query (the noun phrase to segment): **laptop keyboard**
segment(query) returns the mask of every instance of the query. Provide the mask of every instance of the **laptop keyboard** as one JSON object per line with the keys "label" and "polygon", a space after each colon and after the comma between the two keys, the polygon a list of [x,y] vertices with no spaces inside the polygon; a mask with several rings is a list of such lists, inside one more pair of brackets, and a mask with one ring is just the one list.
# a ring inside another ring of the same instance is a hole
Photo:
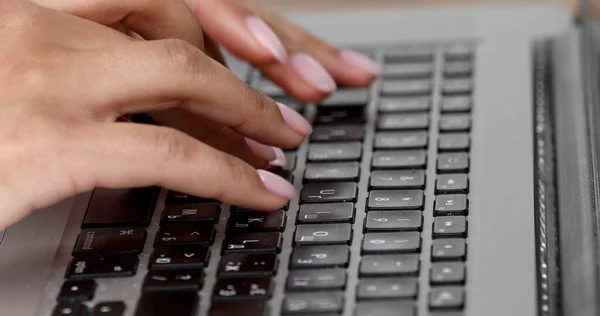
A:
{"label": "laptop keyboard", "polygon": [[[471,142],[474,47],[461,43],[373,49],[364,50],[383,65],[384,75],[369,88],[343,88],[317,106],[301,104],[292,100],[280,89],[253,71],[248,81],[269,96],[293,107],[314,122],[314,132],[302,147],[286,151],[288,164],[276,172],[299,187],[299,196],[279,211],[264,212],[223,205],[217,201],[151,188],[127,190],[94,190],[78,236],[73,242],[72,260],[65,268],[65,283],[56,292],[58,305],[48,315],[139,316],[243,315],[248,316],[285,315],[340,315],[371,316],[462,315],[467,299],[465,291],[468,236],[470,148]],[[100,301],[95,298],[97,291],[131,292],[140,293],[135,305],[119,300]],[[143,281],[129,287],[117,286],[107,281],[137,278]]]}

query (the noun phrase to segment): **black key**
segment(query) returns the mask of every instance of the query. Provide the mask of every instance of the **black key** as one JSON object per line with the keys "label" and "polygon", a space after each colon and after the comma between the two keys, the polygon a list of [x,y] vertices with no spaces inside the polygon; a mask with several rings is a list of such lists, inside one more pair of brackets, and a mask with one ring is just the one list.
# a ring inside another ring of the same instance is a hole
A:
{"label": "black key", "polygon": [[294,243],[298,245],[309,245],[332,244],[350,244],[352,237],[352,229],[351,224],[344,223],[340,224],[316,224],[298,225],[294,237]]}
{"label": "black key", "polygon": [[466,237],[467,233],[467,222],[465,217],[461,216],[445,216],[441,217],[435,217],[433,225],[433,238],[448,237]]}
{"label": "black key", "polygon": [[217,203],[199,203],[197,204],[176,204],[166,205],[162,215],[161,224],[175,223],[180,222],[189,222],[200,221],[217,222],[220,211],[220,205]]}
{"label": "black key", "polygon": [[316,118],[316,124],[346,124],[363,123],[365,120],[365,112],[363,107],[333,108],[326,108],[322,107],[318,109],[318,114]]}
{"label": "black key", "polygon": [[421,247],[421,240],[419,232],[385,232],[383,233],[368,233],[364,235],[362,246],[362,252],[366,254],[371,253],[390,253],[413,252],[418,252]]}
{"label": "black key", "polygon": [[143,291],[197,291],[201,289],[204,275],[202,270],[156,270],[152,271],[149,271],[145,277],[143,285]]}
{"label": "black key", "polygon": [[160,228],[156,236],[155,243],[154,242],[155,247],[162,246],[186,245],[207,246],[211,244],[213,240],[215,232],[213,223],[201,223],[190,223],[174,224]]}
{"label": "black key", "polygon": [[469,151],[470,145],[470,136],[466,133],[450,133],[448,134],[442,134],[439,136],[438,147],[438,152],[448,152],[465,151]]}
{"label": "black key", "polygon": [[278,175],[287,181],[291,183],[293,183],[294,176],[292,171],[286,170],[282,168],[275,168],[270,171]]}
{"label": "black key", "polygon": [[228,235],[223,242],[222,253],[277,253],[280,251],[283,240],[281,233],[277,232],[264,232],[260,233],[248,233],[236,235]]}
{"label": "black key", "polygon": [[358,162],[340,162],[338,163],[311,163],[307,164],[304,177],[306,181],[355,181],[359,178],[360,166]]}
{"label": "black key", "polygon": [[167,292],[149,292],[143,293],[139,301],[136,309],[135,316],[162,316],[166,315],[173,316],[192,316],[196,315],[199,301],[199,298],[196,292],[190,291],[169,291]]}
{"label": "black key", "polygon": [[365,229],[367,232],[386,231],[417,231],[421,230],[423,223],[422,211],[369,211],[365,221]]}
{"label": "black key", "polygon": [[442,285],[463,284],[465,283],[466,271],[465,264],[462,262],[433,262],[430,271],[430,281],[431,285]]}
{"label": "black key", "polygon": [[324,125],[326,126],[316,126],[313,131],[311,135],[311,141],[316,142],[344,141],[358,141],[363,140],[364,136],[364,127],[361,125],[334,125],[330,126]]}
{"label": "black key", "polygon": [[382,97],[379,102],[378,108],[380,112],[424,112],[429,110],[431,106],[431,101],[430,97]]}
{"label": "black key", "polygon": [[474,53],[474,51],[473,47],[465,44],[455,44],[446,48],[445,57],[446,60],[467,60],[471,59]]}
{"label": "black key", "polygon": [[326,99],[320,102],[318,106],[321,107],[348,107],[353,106],[364,107],[368,104],[370,97],[368,89],[358,88],[348,88],[346,89],[339,89]]}
{"label": "black key", "polygon": [[283,313],[287,315],[325,313],[341,313],[344,305],[344,296],[342,292],[332,291],[330,292],[293,293],[286,294],[283,304]]}
{"label": "black key", "polygon": [[160,190],[157,186],[147,188],[121,189],[105,189],[103,188],[95,189],[92,194],[82,226],[82,228],[116,226],[148,226],[150,222]]}
{"label": "black key", "polygon": [[446,309],[461,309],[464,307],[465,299],[465,295],[463,287],[451,286],[445,287],[436,287],[432,288],[429,294],[429,307],[431,310]]}
{"label": "black key", "polygon": [[374,151],[372,159],[372,167],[376,169],[424,169],[427,163],[427,154],[425,150],[389,150],[387,151]]}
{"label": "black key", "polygon": [[418,254],[403,254],[399,255],[369,255],[363,256],[360,265],[360,276],[394,276],[417,275],[419,274],[420,263]]}
{"label": "black key", "polygon": [[190,195],[183,193],[175,191],[168,191],[166,199],[165,204],[186,204],[195,203],[216,202],[213,200],[207,199],[195,196]]}
{"label": "black key", "polygon": [[259,211],[240,211],[232,212],[228,224],[228,231],[233,232],[255,232],[278,231],[284,231],[287,218],[285,211],[280,210],[278,211],[269,212]]}
{"label": "black key", "polygon": [[345,289],[347,276],[345,270],[339,269],[321,269],[317,270],[296,270],[290,271],[287,280],[287,291],[311,291],[334,290],[341,290]]}
{"label": "black key", "polygon": [[161,247],[155,248],[149,260],[149,269],[153,270],[176,269],[198,269],[206,267],[207,264],[210,257],[210,252],[207,248],[198,246],[186,246],[182,247]]}
{"label": "black key", "polygon": [[374,147],[376,149],[415,149],[426,148],[428,143],[428,136],[427,132],[379,132],[375,134]]}
{"label": "black key", "polygon": [[380,170],[372,172],[370,180],[370,187],[376,189],[423,189],[425,186],[425,174],[423,170]]}
{"label": "black key", "polygon": [[125,227],[119,228],[99,228],[83,229],[79,235],[72,255],[83,255],[91,253],[128,252],[131,253],[138,253],[142,251],[146,235],[145,228]]}
{"label": "black key", "polygon": [[297,155],[294,153],[286,152],[285,154],[284,152],[287,161],[285,166],[281,167],[285,170],[291,171],[295,170],[297,161]]}
{"label": "black key", "polygon": [[105,302],[99,303],[95,306],[93,311],[92,316],[123,316],[125,312],[126,307],[124,303],[120,301],[115,301],[113,302]]}
{"label": "black key", "polygon": [[225,279],[218,279],[214,286],[213,295],[213,300],[240,300],[253,299],[268,300],[272,295],[272,291],[274,285],[271,278],[229,278]]}
{"label": "black key", "polygon": [[469,131],[471,127],[471,119],[470,115],[466,114],[446,114],[441,116],[439,123],[439,128],[441,132],[456,132]]}
{"label": "black key", "polygon": [[53,311],[52,316],[88,316],[88,310],[86,306],[82,304],[78,303],[73,304],[69,303],[62,303],[57,305]]}
{"label": "black key", "polygon": [[251,277],[270,276],[275,275],[278,267],[278,260],[276,254],[229,254],[222,256],[218,271],[218,277]]}
{"label": "black key", "polygon": [[290,261],[291,268],[312,268],[345,267],[348,265],[350,253],[348,245],[326,245],[322,246],[303,246],[294,248]]}
{"label": "black key", "polygon": [[468,200],[466,195],[462,194],[450,194],[446,195],[441,195],[437,196],[435,201],[434,208],[434,216],[464,215],[466,215],[468,211]]}
{"label": "black key", "polygon": [[224,316],[239,315],[242,310],[244,316],[267,316],[268,309],[267,304],[263,301],[255,301],[239,301],[241,302],[233,301],[219,301],[213,302],[210,309],[209,316]]}
{"label": "black key", "polygon": [[453,238],[451,239],[438,239],[434,240],[432,245],[431,256],[432,260],[436,261],[447,260],[465,260],[466,254],[466,244],[464,239],[459,239]]}
{"label": "black key", "polygon": [[399,210],[406,209],[411,210],[418,209],[422,209],[424,205],[424,194],[422,190],[374,190],[369,193],[368,205],[369,209],[386,209]]}
{"label": "black key", "polygon": [[385,63],[391,63],[415,61],[428,61],[430,62],[433,58],[434,51],[433,48],[425,47],[421,47],[416,46],[412,47],[408,47],[398,48],[391,50],[385,52]]}
{"label": "black key", "polygon": [[301,192],[301,203],[313,203],[336,202],[355,202],[357,195],[357,184],[353,182],[334,182],[332,183],[311,183],[304,185],[304,186]]}
{"label": "black key", "polygon": [[319,143],[310,145],[308,151],[308,161],[337,161],[360,160],[362,153],[362,144],[359,142],[345,142],[343,143],[331,143],[323,144]]}
{"label": "black key", "polygon": [[423,130],[429,128],[429,114],[425,113],[418,113],[414,114],[410,113],[411,114],[384,114],[379,116],[377,123],[377,128],[380,130]]}
{"label": "black key", "polygon": [[471,97],[465,96],[443,96],[441,103],[441,109],[442,113],[451,113],[470,112],[472,105],[472,101]]}
{"label": "black key", "polygon": [[362,302],[357,304],[354,316],[417,316],[417,310],[413,303],[405,301],[395,301],[390,301]]}
{"label": "black key", "polygon": [[137,255],[133,254],[120,254],[118,255],[88,255],[74,258],[70,263],[67,269],[66,275],[67,279],[74,280],[86,279],[103,278],[129,277],[135,275],[139,260]]}
{"label": "black key", "polygon": [[444,76],[447,77],[467,77],[471,76],[473,70],[472,67],[472,63],[470,62],[449,62],[444,65]]}
{"label": "black key", "polygon": [[438,155],[437,166],[437,173],[464,173],[468,172],[469,168],[469,155],[466,153],[444,153]]}
{"label": "black key", "polygon": [[431,80],[427,79],[420,79],[418,80],[392,80],[384,81],[382,85],[381,91],[382,95],[387,96],[399,96],[422,95],[427,95],[431,93],[432,89],[432,84]]}
{"label": "black key", "polygon": [[354,219],[355,208],[353,203],[328,203],[324,204],[305,204],[300,206],[297,222],[300,223],[313,223],[336,222],[344,222],[351,223]]}
{"label": "black key", "polygon": [[93,299],[97,284],[94,280],[83,280],[81,281],[66,281],[62,286],[57,299],[58,302],[88,301]]}
{"label": "black key", "polygon": [[263,79],[264,80],[261,80],[257,87],[257,89],[261,91],[264,94],[271,97],[276,96],[285,96],[286,94],[284,90],[280,87],[271,81]]}
{"label": "black key", "polygon": [[389,79],[401,79],[426,78],[431,77],[433,71],[433,67],[432,63],[399,63],[395,64],[388,64],[383,68],[383,72],[384,78]]}
{"label": "black key", "polygon": [[416,278],[399,278],[366,278],[360,279],[357,290],[357,300],[382,299],[396,299],[415,298],[417,295],[418,287]]}

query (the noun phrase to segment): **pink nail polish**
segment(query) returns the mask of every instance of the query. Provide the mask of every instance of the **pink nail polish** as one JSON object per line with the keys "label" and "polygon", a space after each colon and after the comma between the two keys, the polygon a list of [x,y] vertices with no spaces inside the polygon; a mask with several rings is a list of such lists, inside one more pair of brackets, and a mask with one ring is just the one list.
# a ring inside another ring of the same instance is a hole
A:
{"label": "pink nail polish", "polygon": [[256,39],[259,42],[274,56],[280,61],[284,63],[287,58],[287,54],[286,50],[281,42],[278,37],[264,21],[255,16],[246,16],[246,23],[249,30],[253,35]]}
{"label": "pink nail polish", "polygon": [[278,106],[283,118],[288,125],[297,132],[302,134],[306,136],[312,133],[312,128],[308,121],[301,115],[297,112],[285,105],[281,103],[277,102],[277,106]]}
{"label": "pink nail polish", "polygon": [[350,64],[362,69],[375,75],[379,75],[382,71],[379,65],[374,61],[370,59],[366,56],[361,54],[354,51],[346,50],[340,51],[340,58],[344,61]]}
{"label": "pink nail polish", "polygon": [[254,140],[247,138],[245,138],[246,143],[251,150],[257,155],[269,161],[274,161],[277,157],[273,147],[262,144]]}
{"label": "pink nail polish", "polygon": [[292,184],[288,182],[284,179],[270,172],[263,170],[256,170],[265,187],[270,191],[275,194],[284,198],[291,199],[296,195],[296,191]]}
{"label": "pink nail polish", "polygon": [[270,160],[270,164],[275,166],[282,167],[286,165],[287,163],[287,159],[283,151],[279,148],[273,147],[273,150],[275,154],[275,160],[274,158],[271,162]]}
{"label": "pink nail polish", "polygon": [[337,86],[334,80],[323,66],[312,57],[310,55],[303,53],[294,54],[290,59],[290,64],[291,68],[310,84],[325,92],[333,92],[337,87]]}

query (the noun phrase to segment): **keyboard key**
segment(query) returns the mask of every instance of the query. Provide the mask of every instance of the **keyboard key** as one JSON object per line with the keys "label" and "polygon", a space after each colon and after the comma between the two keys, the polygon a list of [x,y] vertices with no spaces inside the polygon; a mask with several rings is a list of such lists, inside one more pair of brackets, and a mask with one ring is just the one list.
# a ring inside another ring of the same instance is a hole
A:
{"label": "keyboard key", "polygon": [[427,132],[379,132],[375,134],[374,147],[376,149],[415,149],[426,148],[428,143],[428,136]]}
{"label": "keyboard key", "polygon": [[369,255],[363,256],[360,265],[360,270],[359,272],[361,277],[368,276],[392,276],[415,275],[419,274],[420,263],[418,254],[402,254],[400,255]]}
{"label": "keyboard key", "polygon": [[112,302],[105,302],[99,303],[95,306],[93,311],[92,316],[124,316],[126,307],[124,303],[120,301],[114,301]]}
{"label": "keyboard key", "polygon": [[434,50],[433,48],[425,47],[414,46],[412,47],[395,48],[385,52],[384,58],[386,63],[391,63],[415,61],[428,61],[430,62],[433,58]]}
{"label": "keyboard key", "polygon": [[384,81],[382,85],[381,91],[382,95],[387,96],[398,96],[421,95],[427,95],[431,93],[432,89],[432,84],[431,80],[427,79],[428,80],[419,79],[421,80],[392,80]]}
{"label": "keyboard key", "polygon": [[341,313],[344,305],[344,296],[342,292],[331,291],[329,292],[294,293],[287,294],[283,303],[283,313],[287,315],[325,313]]}
{"label": "keyboard key", "polygon": [[220,205],[217,203],[199,203],[195,204],[178,204],[166,205],[162,215],[161,224],[164,225],[169,223],[188,222],[200,221],[217,222],[219,217],[220,209]]}
{"label": "keyboard key", "polygon": [[148,188],[120,189],[109,189],[99,188],[94,190],[91,197],[82,226],[83,228],[117,226],[148,226],[150,222],[160,190],[161,189],[153,186]]}
{"label": "keyboard key", "polygon": [[359,178],[360,166],[358,162],[341,162],[339,163],[311,163],[307,164],[304,177],[306,181],[355,181]]}
{"label": "keyboard key", "polygon": [[435,217],[433,225],[433,238],[446,237],[466,237],[467,233],[467,222],[465,217],[461,216],[445,216],[441,217]]}
{"label": "keyboard key", "polygon": [[341,108],[335,107],[333,108],[319,107],[317,116],[315,120],[317,124],[350,124],[363,123],[365,120],[365,112],[363,107],[353,107]]}
{"label": "keyboard key", "polygon": [[343,141],[359,141],[363,140],[364,136],[364,127],[361,125],[337,125],[329,126],[326,125],[322,126],[316,126],[313,131],[311,135],[311,142],[320,142]]}
{"label": "keyboard key", "polygon": [[298,225],[294,237],[294,243],[298,245],[309,245],[332,244],[350,244],[352,237],[352,231],[351,224],[311,224],[309,225]]}
{"label": "keyboard key", "polygon": [[320,102],[318,106],[321,107],[348,107],[353,106],[364,107],[368,104],[370,97],[369,89],[359,88],[347,88],[345,89],[340,89],[336,91],[330,96],[326,99]]}
{"label": "keyboard key", "polygon": [[167,292],[149,292],[143,293],[137,304],[135,316],[162,316],[166,315],[173,316],[192,316],[196,315],[197,309],[199,302],[199,298],[196,292],[190,291],[169,291]]}
{"label": "keyboard key", "polygon": [[262,211],[237,211],[231,213],[227,228],[229,232],[255,232],[278,231],[283,231],[285,228],[287,217],[284,210],[277,211],[268,212]]}
{"label": "keyboard key", "polygon": [[424,112],[429,110],[431,106],[431,101],[430,97],[382,97],[379,102],[378,110],[383,113],[392,112]]}
{"label": "keyboard key", "polygon": [[433,262],[430,271],[430,281],[431,285],[443,285],[460,284],[464,284],[466,275],[466,270],[464,262]]}
{"label": "keyboard key", "polygon": [[155,248],[149,260],[149,269],[154,270],[177,269],[197,269],[206,267],[210,257],[210,252],[207,248],[199,246],[185,246],[183,247],[161,247]]}
{"label": "keyboard key", "polygon": [[167,270],[159,271],[155,270],[148,272],[144,280],[143,287],[143,291],[197,291],[201,289],[203,282],[204,275],[202,270]]}
{"label": "keyboard key", "polygon": [[254,254],[261,253],[279,253],[283,240],[281,233],[277,232],[264,232],[260,233],[248,233],[236,235],[227,235],[223,243],[222,253],[250,253]]}
{"label": "keyboard key", "polygon": [[467,60],[471,59],[474,52],[474,48],[471,46],[464,44],[455,44],[446,48],[446,51],[444,55],[446,60],[448,61],[455,60]]}
{"label": "keyboard key", "polygon": [[472,75],[472,71],[473,71],[471,62],[449,62],[444,65],[444,76],[447,77],[468,77]]}
{"label": "keyboard key", "polygon": [[210,309],[209,316],[226,316],[239,315],[240,311],[243,311],[243,316],[267,316],[268,307],[264,301],[254,301],[219,301],[213,302]]}
{"label": "keyboard key", "polygon": [[427,154],[425,150],[388,150],[386,151],[374,151],[372,159],[372,167],[376,169],[424,169],[427,163]]}
{"label": "keyboard key", "polygon": [[344,222],[351,223],[354,219],[355,208],[353,203],[328,203],[324,204],[305,204],[300,206],[297,222],[300,223],[313,223],[336,222]]}
{"label": "keyboard key", "polygon": [[318,270],[296,270],[290,271],[287,280],[287,291],[311,291],[334,290],[341,290],[345,289],[347,276],[345,270],[339,269],[322,269]]}
{"label": "keyboard key", "polygon": [[433,240],[431,255],[433,261],[450,260],[465,260],[466,254],[466,244],[464,239],[459,239],[453,238],[451,239],[439,239]]}
{"label": "keyboard key", "polygon": [[129,277],[135,275],[139,260],[137,255],[133,254],[121,254],[117,255],[88,255],[74,258],[70,263],[67,269],[66,275],[67,279],[74,280],[104,278]]}
{"label": "keyboard key", "polygon": [[57,305],[53,311],[52,316],[88,316],[88,310],[86,306],[82,304],[78,303],[62,303],[58,305]]}
{"label": "keyboard key", "polygon": [[287,161],[285,166],[282,167],[284,170],[291,171],[295,170],[297,161],[297,155],[294,153],[286,152],[284,153]]}
{"label": "keyboard key", "polygon": [[292,171],[285,170],[282,168],[281,168],[277,167],[279,168],[274,168],[270,170],[273,173],[279,176],[287,181],[293,184],[294,176]]}
{"label": "keyboard key", "polygon": [[432,63],[399,63],[397,64],[387,64],[383,69],[383,74],[384,78],[389,79],[403,79],[420,78],[424,78],[431,77],[433,71],[433,67]]}
{"label": "keyboard key", "polygon": [[450,194],[446,195],[441,195],[437,196],[435,201],[434,208],[434,216],[464,215],[468,214],[467,213],[468,207],[468,203],[467,196],[463,194]]}
{"label": "keyboard key", "polygon": [[454,113],[467,112],[471,111],[472,101],[471,97],[465,96],[443,96],[441,103],[441,109],[442,113]]}
{"label": "keyboard key", "polygon": [[82,255],[92,253],[127,252],[134,253],[142,252],[146,236],[146,232],[144,228],[128,227],[121,227],[119,228],[99,228],[83,229],[77,239],[75,247],[73,251],[73,255]]}
{"label": "keyboard key", "polygon": [[214,287],[213,296],[213,300],[244,300],[251,299],[268,300],[272,295],[272,289],[274,285],[271,278],[236,278],[218,279]]}
{"label": "keyboard key", "polygon": [[469,151],[470,145],[470,136],[466,133],[450,133],[448,134],[440,134],[438,142],[438,151],[441,152]]}
{"label": "keyboard key", "polygon": [[422,211],[369,211],[365,221],[365,229],[367,232],[386,231],[416,231],[421,230],[423,223]]}
{"label": "keyboard key", "polygon": [[376,125],[379,130],[421,130],[428,129],[429,125],[429,113],[418,113],[416,114],[386,114],[380,115]]}
{"label": "keyboard key", "polygon": [[222,256],[218,271],[218,277],[251,277],[270,276],[275,275],[278,267],[278,260],[276,254],[229,254]]}
{"label": "keyboard key", "polygon": [[362,246],[362,252],[366,254],[373,253],[388,253],[411,252],[418,252],[421,247],[421,240],[419,232],[387,232],[385,233],[368,233],[364,235]]}
{"label": "keyboard key", "polygon": [[357,193],[357,184],[353,182],[335,182],[331,183],[310,183],[303,186],[300,197],[302,203],[314,203],[337,202],[352,202],[356,201]]}
{"label": "keyboard key", "polygon": [[190,195],[183,193],[175,191],[168,191],[166,199],[165,204],[169,205],[170,204],[184,204],[197,203],[216,202],[213,200],[207,199],[195,196]]}
{"label": "keyboard key", "polygon": [[469,182],[467,174],[442,174],[437,177],[436,184],[436,194],[453,193],[468,193],[468,184]]}
{"label": "keyboard key", "polygon": [[444,153],[438,155],[437,166],[437,173],[464,173],[468,172],[469,168],[469,155],[465,153]]}
{"label": "keyboard key", "polygon": [[425,186],[425,174],[423,170],[378,170],[372,172],[370,180],[370,187],[376,189],[423,189]]}
{"label": "keyboard key", "polygon": [[424,194],[422,190],[374,190],[369,193],[368,205],[369,209],[388,209],[399,210],[406,209],[411,210],[418,209],[422,209],[424,205]]}
{"label": "keyboard key", "polygon": [[161,246],[188,245],[207,246],[212,244],[215,232],[214,227],[211,223],[188,223],[174,224],[160,228],[156,236],[155,243],[154,242],[155,247]]}
{"label": "keyboard key", "polygon": [[58,302],[88,301],[93,299],[97,284],[94,280],[83,280],[81,281],[66,281],[62,286],[57,299]]}
{"label": "keyboard key", "polygon": [[456,132],[469,131],[471,127],[471,117],[467,114],[447,114],[441,116],[439,123],[439,128],[441,132]]}
{"label": "keyboard key", "polygon": [[362,153],[362,144],[359,142],[345,142],[343,143],[330,143],[324,144],[318,143],[309,145],[308,154],[308,161],[337,161],[360,160]]}
{"label": "keyboard key", "polygon": [[410,303],[406,301],[376,301],[374,302],[362,302],[358,303],[355,312],[354,316],[417,316],[417,310],[413,303]]}
{"label": "keyboard key", "polygon": [[462,287],[452,286],[448,286],[446,287],[436,287],[432,288],[429,294],[429,307],[431,310],[446,309],[462,309],[464,305],[465,299],[464,290]]}
{"label": "keyboard key", "polygon": [[349,247],[346,245],[326,245],[322,246],[303,246],[294,248],[292,254],[290,261],[290,268],[311,268],[346,267],[349,262]]}
{"label": "keyboard key", "polygon": [[364,278],[359,280],[357,291],[357,300],[379,299],[377,300],[386,299],[395,299],[416,298],[418,287],[416,278]]}

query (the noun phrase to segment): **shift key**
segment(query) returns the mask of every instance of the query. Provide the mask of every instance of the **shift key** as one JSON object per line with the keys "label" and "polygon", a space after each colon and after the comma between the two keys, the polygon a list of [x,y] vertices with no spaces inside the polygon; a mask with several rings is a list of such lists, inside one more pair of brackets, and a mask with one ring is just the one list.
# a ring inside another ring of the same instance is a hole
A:
{"label": "shift key", "polygon": [[143,248],[146,236],[146,232],[144,228],[134,227],[124,227],[120,228],[101,228],[83,229],[78,237],[75,247],[72,255],[95,253],[108,253],[115,252],[140,253]]}

